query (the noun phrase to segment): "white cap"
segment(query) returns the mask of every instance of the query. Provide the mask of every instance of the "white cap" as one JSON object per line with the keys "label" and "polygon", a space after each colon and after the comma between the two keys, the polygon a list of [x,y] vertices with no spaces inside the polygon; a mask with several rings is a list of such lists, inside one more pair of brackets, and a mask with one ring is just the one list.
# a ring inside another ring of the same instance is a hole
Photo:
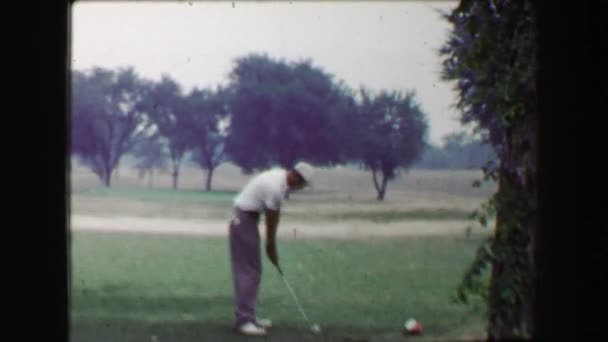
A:
{"label": "white cap", "polygon": [[312,182],[312,178],[314,173],[314,170],[312,166],[307,163],[303,162],[300,162],[295,165],[294,170],[298,172],[309,186]]}

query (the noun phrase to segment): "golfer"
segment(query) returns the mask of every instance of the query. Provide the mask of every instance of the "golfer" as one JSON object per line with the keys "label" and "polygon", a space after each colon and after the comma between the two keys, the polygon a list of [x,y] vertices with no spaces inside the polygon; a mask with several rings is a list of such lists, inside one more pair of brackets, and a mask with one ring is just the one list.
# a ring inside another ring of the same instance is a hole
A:
{"label": "golfer", "polygon": [[260,241],[258,226],[260,215],[264,213],[266,226],[266,255],[274,265],[278,267],[278,256],[276,246],[276,233],[278,226],[281,206],[288,192],[299,190],[310,184],[313,168],[305,163],[299,163],[292,169],[277,168],[268,170],[259,174],[250,180],[234,200],[234,215],[229,225],[229,237],[231,264],[235,294],[234,298],[235,328],[237,332],[247,335],[266,335],[266,329],[272,326],[271,320],[256,317],[255,307],[261,276],[261,264]]}

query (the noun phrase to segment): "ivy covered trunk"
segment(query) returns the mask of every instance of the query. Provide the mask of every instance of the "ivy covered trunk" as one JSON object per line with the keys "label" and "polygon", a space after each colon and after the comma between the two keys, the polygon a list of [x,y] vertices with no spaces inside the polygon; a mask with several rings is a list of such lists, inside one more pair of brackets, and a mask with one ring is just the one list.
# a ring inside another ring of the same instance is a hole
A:
{"label": "ivy covered trunk", "polygon": [[489,294],[489,307],[488,336],[490,340],[531,337],[534,331],[534,317],[535,247],[537,227],[537,178],[536,162],[537,158],[536,119],[535,113],[528,113],[518,126],[506,130],[503,151],[499,173],[499,189],[495,196],[496,214],[495,236],[492,242],[492,267]]}
{"label": "ivy covered trunk", "polygon": [[[498,182],[498,190],[475,215],[485,227],[489,217],[495,215],[494,234],[479,248],[471,266],[464,275],[457,292],[459,301],[466,302],[467,294],[478,294],[487,301],[488,315],[487,335],[490,341],[534,336],[534,312],[536,273],[535,260],[537,225],[537,199],[538,119],[536,82],[537,78],[537,43],[535,10],[531,1],[499,0],[490,1],[461,0],[455,10],[445,18],[454,25],[451,34],[441,52],[444,56],[443,79],[457,81],[462,123],[473,123],[495,149],[499,157],[498,163],[489,163],[484,172],[486,178]],[[489,270],[489,284],[482,281]]]}

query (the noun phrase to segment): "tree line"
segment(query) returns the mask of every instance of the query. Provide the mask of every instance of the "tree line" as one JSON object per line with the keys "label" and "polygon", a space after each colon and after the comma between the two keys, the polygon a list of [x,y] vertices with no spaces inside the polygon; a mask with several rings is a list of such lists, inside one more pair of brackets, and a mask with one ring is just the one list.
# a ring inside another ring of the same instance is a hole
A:
{"label": "tree line", "polygon": [[479,138],[463,132],[449,134],[443,137],[443,146],[438,146],[430,144],[426,147],[419,161],[411,167],[415,169],[440,170],[479,170],[486,166],[488,162],[497,161],[498,157],[493,147]]}
{"label": "tree line", "polygon": [[113,173],[123,156],[130,153],[138,158],[138,166],[142,172],[158,168],[169,168],[175,189],[179,188],[179,172],[185,155],[189,154],[205,173],[205,190],[211,191],[214,170],[223,162],[230,161],[247,174],[273,166],[292,167],[299,161],[306,161],[317,166],[333,166],[343,164],[355,164],[372,173],[379,200],[384,199],[388,182],[402,169],[409,168],[420,159],[425,148],[428,126],[425,113],[415,99],[415,90],[403,92],[384,90],[374,92],[363,86],[355,90],[308,60],[293,62],[273,58],[263,54],[249,54],[236,59],[227,85],[213,88],[195,88],[187,93],[170,75],[163,75],[158,82],[140,77],[132,67],[123,67],[113,70],[97,67],[86,71],[76,70],[72,71],[71,151],[83,164],[96,174],[105,186],[110,187]]}

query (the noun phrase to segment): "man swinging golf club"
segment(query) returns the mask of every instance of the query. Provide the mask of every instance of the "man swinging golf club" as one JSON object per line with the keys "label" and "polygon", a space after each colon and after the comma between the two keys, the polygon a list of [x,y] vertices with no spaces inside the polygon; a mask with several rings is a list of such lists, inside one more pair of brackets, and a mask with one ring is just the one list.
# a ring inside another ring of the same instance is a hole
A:
{"label": "man swinging golf club", "polygon": [[229,225],[229,237],[231,264],[235,295],[234,300],[235,328],[240,334],[261,336],[267,333],[266,329],[272,326],[271,320],[258,318],[255,311],[258,289],[261,278],[261,264],[260,241],[258,226],[260,215],[264,213],[266,226],[266,255],[273,264],[278,267],[278,255],[276,247],[276,233],[278,226],[281,205],[288,192],[299,190],[310,184],[314,169],[308,164],[300,162],[292,169],[286,169],[276,168],[260,173],[248,182],[234,200],[234,215]]}

